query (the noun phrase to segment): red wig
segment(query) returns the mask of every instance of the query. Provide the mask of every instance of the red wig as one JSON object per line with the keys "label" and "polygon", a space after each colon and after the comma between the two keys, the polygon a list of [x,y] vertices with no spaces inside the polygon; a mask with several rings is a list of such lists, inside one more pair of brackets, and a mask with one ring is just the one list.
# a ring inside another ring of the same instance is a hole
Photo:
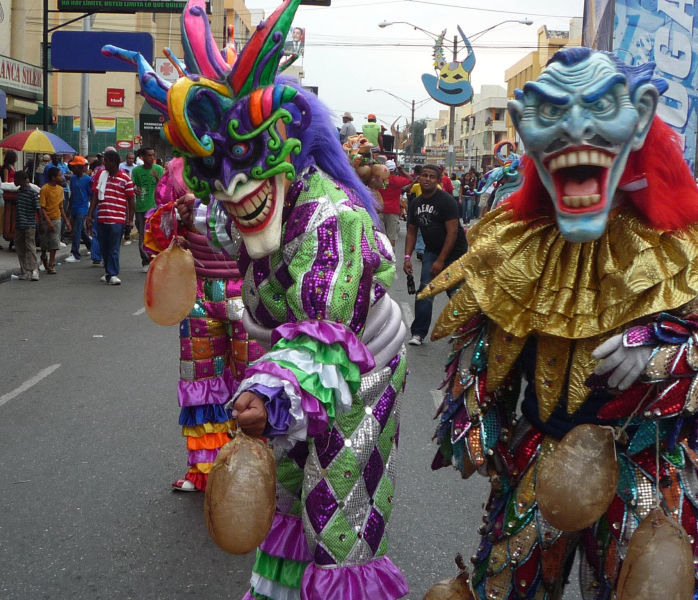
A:
{"label": "red wig", "polygon": [[[659,118],[655,117],[643,147],[639,150],[630,153],[619,187],[645,179],[648,185],[640,190],[625,192],[642,220],[652,227],[661,230],[678,230],[698,221],[698,188],[684,160],[678,135]],[[553,202],[538,175],[534,162],[525,156],[522,168],[523,185],[507,200],[517,219],[526,220],[542,216],[554,216]]]}

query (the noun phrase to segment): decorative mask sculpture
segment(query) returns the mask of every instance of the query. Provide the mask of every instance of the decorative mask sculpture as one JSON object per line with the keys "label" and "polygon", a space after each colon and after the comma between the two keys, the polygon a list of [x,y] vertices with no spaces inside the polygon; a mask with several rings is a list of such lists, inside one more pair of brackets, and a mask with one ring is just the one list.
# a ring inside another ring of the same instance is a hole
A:
{"label": "decorative mask sculpture", "polygon": [[470,43],[460,27],[457,28],[462,38],[468,53],[464,61],[447,62],[444,53],[444,40],[446,29],[437,38],[434,48],[434,68],[439,71],[439,77],[429,74],[423,74],[422,79],[424,86],[431,97],[438,102],[450,106],[462,106],[471,100],[473,96],[473,90],[470,80],[470,75],[475,65],[475,56]]}
{"label": "decorative mask sculpture", "polygon": [[189,0],[182,16],[182,41],[185,55],[183,65],[167,51],[183,77],[171,85],[159,78],[149,64],[137,53],[106,45],[103,53],[137,64],[143,93],[147,101],[169,119],[163,129],[164,136],[185,159],[184,179],[197,196],[207,203],[211,196],[223,204],[242,235],[250,256],[254,258],[265,256],[279,247],[284,196],[297,171],[290,159],[301,152],[301,140],[287,135],[288,125],[297,131],[307,128],[311,120],[311,109],[307,100],[296,88],[275,81],[278,72],[282,70],[283,44],[301,0],[287,0],[265,21],[260,24],[239,56],[218,49],[210,31],[205,9],[205,0]]}
{"label": "decorative mask sculpture", "polygon": [[559,228],[565,238],[575,243],[598,239],[605,229],[609,213],[630,152],[642,147],[656,111],[659,96],[668,87],[664,80],[652,78],[655,63],[647,63],[638,67],[630,67],[615,59],[612,55],[583,48],[571,48],[557,52],[537,80],[526,84],[523,91],[517,90],[515,100],[509,102],[508,110],[525,146],[526,155],[534,161],[538,175],[553,201]]}

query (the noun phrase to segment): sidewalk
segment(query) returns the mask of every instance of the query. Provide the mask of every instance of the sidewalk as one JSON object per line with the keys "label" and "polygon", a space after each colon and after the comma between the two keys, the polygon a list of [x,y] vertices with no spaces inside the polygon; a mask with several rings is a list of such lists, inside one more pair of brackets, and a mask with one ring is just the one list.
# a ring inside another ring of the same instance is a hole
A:
{"label": "sidewalk", "polygon": [[[4,282],[10,279],[12,274],[19,275],[20,271],[19,263],[16,252],[12,251],[13,252],[8,251],[9,246],[9,242],[1,238],[0,244],[3,248],[0,252],[0,283]],[[56,254],[56,261],[61,262],[70,255],[70,246],[68,245],[65,247],[60,247]]]}

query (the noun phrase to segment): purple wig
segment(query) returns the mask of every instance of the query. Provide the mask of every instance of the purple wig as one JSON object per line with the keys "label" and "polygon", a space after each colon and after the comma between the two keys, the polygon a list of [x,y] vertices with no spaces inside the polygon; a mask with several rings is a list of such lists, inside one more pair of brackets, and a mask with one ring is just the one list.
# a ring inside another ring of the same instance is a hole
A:
{"label": "purple wig", "polygon": [[[278,77],[274,83],[294,87],[310,106],[312,118],[309,126],[305,128],[294,128],[292,124],[287,126],[288,136],[300,139],[302,146],[300,154],[291,158],[297,173],[310,166],[316,165],[338,182],[354,192],[375,223],[379,223],[374,197],[361,181],[351,165],[338,137],[337,131],[333,123],[333,117],[328,108],[312,93],[302,88],[297,80],[289,77]],[[296,108],[292,105],[284,106],[294,115],[294,122],[300,122],[299,115],[295,114]]]}

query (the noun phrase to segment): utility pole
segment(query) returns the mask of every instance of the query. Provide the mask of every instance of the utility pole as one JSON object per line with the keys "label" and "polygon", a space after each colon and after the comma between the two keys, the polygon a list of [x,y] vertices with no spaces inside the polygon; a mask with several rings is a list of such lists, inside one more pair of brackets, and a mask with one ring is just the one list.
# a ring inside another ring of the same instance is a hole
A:
{"label": "utility pole", "polygon": [[[79,151],[80,156],[87,157],[89,153],[89,139],[88,135],[89,123],[89,88],[90,82],[89,73],[81,73],[81,93],[80,116]],[[92,16],[88,16],[83,20],[82,29],[85,32],[89,32],[91,29]]]}
{"label": "utility pole", "polygon": [[49,71],[48,62],[48,30],[49,0],[43,0],[43,25],[42,48],[42,60],[43,82],[43,130],[48,131],[49,120],[48,117],[48,75]]}
{"label": "utility pole", "polygon": [[415,101],[413,98],[411,105],[411,121],[410,130],[411,134],[410,147],[410,164],[414,167],[414,155],[415,133],[414,129],[415,109]]}

